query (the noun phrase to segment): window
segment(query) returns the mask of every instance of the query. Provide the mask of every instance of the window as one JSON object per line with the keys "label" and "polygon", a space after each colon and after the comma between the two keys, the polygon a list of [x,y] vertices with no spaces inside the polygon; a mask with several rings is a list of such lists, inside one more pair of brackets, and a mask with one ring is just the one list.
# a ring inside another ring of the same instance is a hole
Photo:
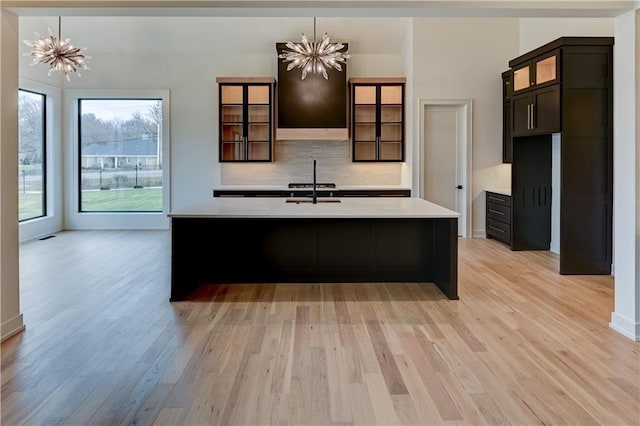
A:
{"label": "window", "polygon": [[18,118],[19,122],[18,135],[18,144],[19,148],[18,159],[18,173],[19,207],[18,218],[20,222],[45,216],[46,212],[46,154],[45,150],[46,142],[46,95],[21,89],[18,94]]}
{"label": "window", "polygon": [[79,162],[80,178],[79,204],[81,212],[161,212],[163,207],[163,177],[162,118],[163,110],[162,99],[82,99],[78,100],[79,122]]}

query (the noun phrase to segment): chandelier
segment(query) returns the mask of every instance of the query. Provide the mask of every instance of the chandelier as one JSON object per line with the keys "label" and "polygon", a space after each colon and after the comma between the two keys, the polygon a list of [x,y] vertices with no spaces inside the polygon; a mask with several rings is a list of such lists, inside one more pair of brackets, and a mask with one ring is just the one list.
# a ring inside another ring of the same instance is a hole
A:
{"label": "chandelier", "polygon": [[33,50],[25,55],[34,56],[31,65],[41,64],[40,63],[49,65],[48,77],[54,72],[58,71],[64,74],[67,81],[70,81],[70,73],[76,73],[80,76],[80,69],[90,70],[86,62],[90,57],[86,56],[81,52],[87,48],[79,49],[70,44],[70,39],[61,40],[61,16],[58,19],[58,37],[56,38],[50,28],[48,29],[49,35],[45,37],[41,37],[38,33],[35,33],[37,39],[32,41],[26,39],[22,41]]}
{"label": "chandelier", "polygon": [[345,47],[343,43],[331,43],[326,31],[323,35],[321,43],[316,42],[316,19],[314,16],[314,35],[313,42],[309,42],[304,33],[302,33],[302,39],[301,43],[287,42],[286,46],[289,50],[277,56],[285,62],[290,62],[287,66],[287,71],[297,68],[302,69],[302,79],[304,80],[309,72],[316,74],[321,73],[325,79],[328,79],[327,68],[333,68],[342,72],[341,62],[343,65],[351,56],[349,53],[340,51]]}

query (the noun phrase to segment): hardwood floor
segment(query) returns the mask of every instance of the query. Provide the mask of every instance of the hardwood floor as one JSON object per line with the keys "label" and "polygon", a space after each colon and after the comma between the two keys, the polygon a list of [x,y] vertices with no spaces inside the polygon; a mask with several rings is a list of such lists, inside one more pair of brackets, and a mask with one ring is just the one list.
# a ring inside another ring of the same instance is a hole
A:
{"label": "hardwood floor", "polygon": [[337,284],[219,285],[202,287],[190,301],[170,303],[170,234],[164,231],[61,232],[54,238],[21,245],[21,302],[27,330],[2,344],[1,424],[92,424],[247,425],[251,424],[380,425],[503,424],[640,425],[640,345],[608,328],[613,302],[613,278],[604,276],[560,276],[557,257],[547,252],[512,252],[492,239],[460,240],[459,275],[459,302],[446,299],[433,284]]}

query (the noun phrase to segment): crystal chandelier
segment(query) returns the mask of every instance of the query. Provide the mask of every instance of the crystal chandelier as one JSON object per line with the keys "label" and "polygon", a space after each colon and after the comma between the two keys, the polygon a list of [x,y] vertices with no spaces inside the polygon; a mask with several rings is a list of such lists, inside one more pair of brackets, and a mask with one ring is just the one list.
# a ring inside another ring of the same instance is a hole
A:
{"label": "crystal chandelier", "polygon": [[22,41],[33,50],[30,52],[26,53],[27,56],[33,56],[32,66],[40,63],[49,65],[48,77],[55,71],[62,72],[65,76],[67,81],[70,81],[70,73],[76,73],[80,76],[80,69],[90,70],[86,62],[91,57],[85,56],[82,52],[87,48],[79,49],[70,44],[70,39],[61,40],[61,17],[58,18],[58,37],[56,38],[50,28],[48,29],[49,35],[45,37],[41,37],[38,33],[35,33],[37,39],[33,41],[27,40]]}
{"label": "crystal chandelier", "polygon": [[287,42],[286,46],[289,50],[277,56],[285,62],[290,62],[287,66],[287,71],[297,68],[302,69],[302,79],[304,80],[309,72],[316,74],[321,73],[325,79],[328,79],[327,68],[333,68],[342,72],[341,62],[343,65],[351,56],[349,53],[340,51],[345,47],[343,43],[331,43],[328,35],[324,32],[321,43],[316,42],[316,19],[314,16],[314,35],[313,42],[309,42],[304,33],[302,33],[302,39],[301,43]]}

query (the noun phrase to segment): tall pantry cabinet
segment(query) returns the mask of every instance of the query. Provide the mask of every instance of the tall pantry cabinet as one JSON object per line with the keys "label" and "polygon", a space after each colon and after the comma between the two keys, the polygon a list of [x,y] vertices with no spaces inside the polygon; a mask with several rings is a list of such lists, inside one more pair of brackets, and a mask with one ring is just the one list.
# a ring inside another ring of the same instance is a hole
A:
{"label": "tall pantry cabinet", "polygon": [[560,175],[559,186],[552,189],[560,192],[560,274],[611,274],[612,256],[613,174],[613,37],[562,37],[509,62],[512,89],[510,103],[511,146],[504,140],[504,146],[512,150],[503,156],[512,160],[512,246],[514,250],[549,249],[551,212],[551,166],[552,133],[560,133]]}

